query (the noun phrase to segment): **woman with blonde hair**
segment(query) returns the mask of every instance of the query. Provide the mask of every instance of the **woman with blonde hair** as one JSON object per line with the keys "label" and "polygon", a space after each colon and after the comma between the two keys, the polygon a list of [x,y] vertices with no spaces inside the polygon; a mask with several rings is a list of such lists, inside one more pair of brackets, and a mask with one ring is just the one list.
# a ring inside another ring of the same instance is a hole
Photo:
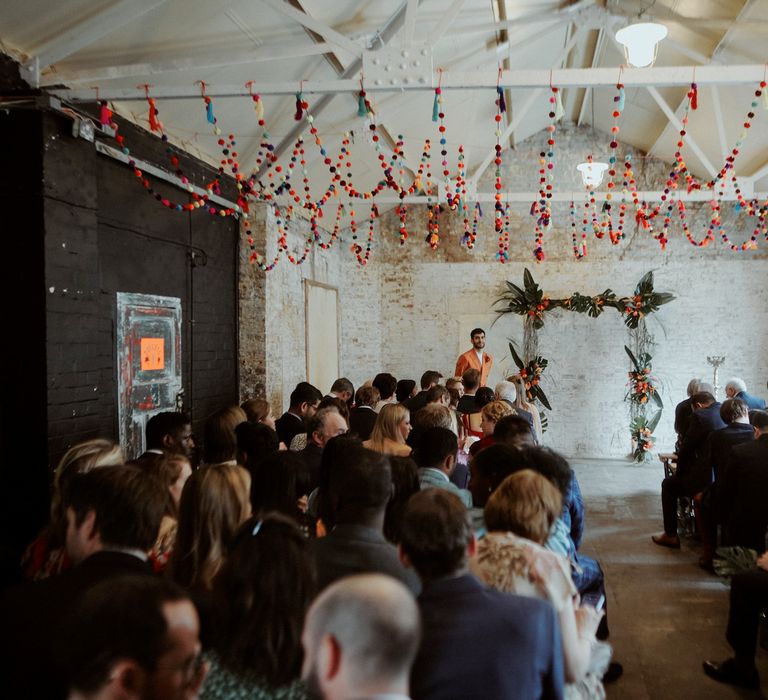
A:
{"label": "woman with blonde hair", "polygon": [[181,496],[185,484],[192,473],[190,461],[185,455],[169,453],[162,455],[159,459],[150,461],[145,466],[143,471],[157,479],[167,490],[168,495],[166,509],[162,519],[157,539],[149,555],[155,571],[160,572],[164,570],[168,562],[175,543],[178,526],[178,515]]}
{"label": "woman with blonde hair", "polygon": [[406,440],[411,431],[410,414],[409,410],[402,404],[385,404],[378,415],[369,440],[362,443],[364,447],[383,454],[403,457],[411,454],[411,448],[406,444]]}
{"label": "woman with blonde hair", "polygon": [[470,455],[474,455],[481,450],[495,443],[493,435],[496,423],[503,418],[509,415],[514,415],[515,411],[507,402],[499,400],[489,402],[483,406],[480,412],[480,424],[483,435],[482,439],[472,444],[469,451]]}
{"label": "woman with blonde hair", "polygon": [[75,445],[66,452],[59,462],[53,474],[50,517],[49,523],[27,549],[22,560],[21,566],[23,574],[27,579],[36,580],[49,577],[65,570],[69,565],[64,547],[67,523],[65,515],[69,488],[74,477],[88,472],[97,467],[122,465],[125,460],[121,447],[108,439],[96,438]]}
{"label": "woman with blonde hair", "polygon": [[523,469],[508,476],[493,492],[486,503],[484,512],[487,534],[479,543],[470,567],[486,584],[500,591],[548,600],[557,611],[560,623],[567,684],[565,697],[570,700],[578,698],[605,698],[605,692],[601,680],[610,660],[610,646],[597,642],[595,636],[602,614],[593,607],[580,605],[578,593],[571,579],[569,562],[566,558],[547,550],[543,546],[562,509],[561,493],[547,478],[530,469]]}
{"label": "woman with blonde hair", "polygon": [[191,475],[183,489],[179,509],[178,529],[175,546],[170,559],[170,573],[174,581],[191,592],[207,593],[211,590],[213,580],[224,562],[225,556],[239,527],[251,515],[250,494],[250,476],[246,469],[236,465],[220,464],[202,467]]}

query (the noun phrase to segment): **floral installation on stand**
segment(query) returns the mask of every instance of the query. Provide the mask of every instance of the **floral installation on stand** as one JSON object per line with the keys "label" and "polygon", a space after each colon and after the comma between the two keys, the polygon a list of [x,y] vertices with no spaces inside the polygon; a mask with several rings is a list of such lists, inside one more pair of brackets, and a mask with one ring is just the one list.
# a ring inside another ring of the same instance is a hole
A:
{"label": "floral installation on stand", "polygon": [[630,428],[633,447],[633,451],[632,456],[635,462],[643,463],[651,460],[651,451],[654,445],[652,434],[658,424],[661,415],[661,411],[657,411],[649,422],[643,414],[636,417],[630,423]]}
{"label": "floral installation on stand", "polygon": [[652,362],[652,356],[646,352],[637,357],[633,353],[629,347],[625,345],[625,350],[633,365],[633,369],[628,372],[629,382],[629,388],[624,400],[643,405],[648,404],[649,401],[653,401],[659,409],[663,409],[663,403],[655,384],[655,378],[651,376]]}
{"label": "floral installation on stand", "polygon": [[539,400],[543,406],[550,410],[552,410],[549,400],[540,385],[541,377],[548,364],[548,360],[541,356],[537,356],[526,362],[522,359],[516,351],[512,342],[510,340],[509,345],[510,353],[518,369],[518,373],[524,383],[526,391],[526,397],[528,401],[532,401]]}

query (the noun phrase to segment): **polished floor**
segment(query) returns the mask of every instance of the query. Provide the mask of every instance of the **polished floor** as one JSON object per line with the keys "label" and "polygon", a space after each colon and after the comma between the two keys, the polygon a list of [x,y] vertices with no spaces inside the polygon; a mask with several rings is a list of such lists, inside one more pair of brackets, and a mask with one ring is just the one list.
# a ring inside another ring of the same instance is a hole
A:
{"label": "polished floor", "polygon": [[583,551],[598,558],[605,570],[611,635],[615,658],[624,665],[624,677],[607,688],[609,698],[627,700],[768,698],[768,651],[758,650],[757,660],[762,682],[762,692],[741,690],[720,684],[706,677],[701,668],[702,659],[723,659],[731,655],[724,637],[729,589],[725,581],[700,569],[697,563],[701,545],[692,540],[683,539],[681,551],[669,550],[653,544],[650,538],[661,530],[660,484],[663,470],[660,462],[639,466],[631,463],[611,460],[575,461],[571,462],[580,481],[587,510],[587,523]]}

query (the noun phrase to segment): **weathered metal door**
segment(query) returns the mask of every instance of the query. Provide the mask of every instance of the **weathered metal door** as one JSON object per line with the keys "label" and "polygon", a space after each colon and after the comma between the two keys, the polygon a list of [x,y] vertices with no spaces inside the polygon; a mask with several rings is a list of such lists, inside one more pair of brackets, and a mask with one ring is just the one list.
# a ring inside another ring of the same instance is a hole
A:
{"label": "weathered metal door", "polygon": [[120,442],[128,460],[137,456],[145,450],[145,427],[148,419],[159,412],[176,410],[182,391],[181,338],[181,302],[180,298],[128,293],[117,293],[117,329],[118,403]]}

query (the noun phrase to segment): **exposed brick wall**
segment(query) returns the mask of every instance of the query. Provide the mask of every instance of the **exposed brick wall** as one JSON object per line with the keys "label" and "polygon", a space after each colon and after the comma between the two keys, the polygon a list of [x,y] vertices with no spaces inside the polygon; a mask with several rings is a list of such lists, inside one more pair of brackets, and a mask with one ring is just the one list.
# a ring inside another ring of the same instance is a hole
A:
{"label": "exposed brick wall", "polygon": [[[567,203],[554,206],[554,231],[545,241],[546,261],[538,266],[532,261],[533,227],[527,204],[513,206],[509,265],[493,262],[498,243],[493,228],[493,206],[485,204],[476,249],[470,252],[458,245],[463,223],[453,214],[441,216],[441,249],[433,253],[421,241],[426,230],[425,214],[415,206],[409,216],[412,236],[405,250],[386,236],[372,265],[381,270],[382,337],[399,339],[382,352],[382,365],[397,376],[415,376],[429,366],[451,374],[457,354],[469,347],[468,331],[477,324],[488,329],[488,349],[495,358],[492,382],[502,378],[504,369],[513,369],[506,338],[522,341],[521,318],[504,316],[491,328],[495,316],[491,306],[506,279],[521,284],[524,266],[529,268],[546,293],[555,298],[577,291],[594,295],[610,287],[620,295],[630,293],[644,272],[654,269],[657,289],[675,293],[679,298],[648,320],[657,341],[653,367],[661,382],[665,413],[656,435],[661,451],[673,448],[673,405],[684,398],[686,384],[693,375],[712,380],[706,355],[727,355],[721,374],[721,385],[732,375],[741,376],[758,395],[767,395],[768,361],[759,353],[768,338],[765,310],[768,297],[763,282],[768,271],[765,243],[759,251],[733,253],[716,242],[705,249],[695,248],[684,238],[678,221],[673,219],[671,241],[666,252],[628,216],[627,238],[614,248],[609,241],[590,238],[588,258],[577,262],[572,256]],[[623,401],[628,363],[623,347],[629,337],[620,317],[610,310],[598,319],[562,312],[549,319],[540,334],[540,352],[550,360],[543,385],[553,406],[546,443],[568,454],[584,456],[617,456],[629,453],[627,404]],[[607,135],[570,127],[558,130],[557,189],[580,191],[574,166],[588,154],[604,152]],[[537,183],[536,163],[542,135],[521,143],[516,151],[505,153],[505,186],[512,190],[535,190]],[[661,188],[669,168],[664,163],[634,155],[639,189]],[[745,215],[735,216],[732,205],[725,204],[723,218],[730,235],[739,243],[748,238],[754,225]],[[697,204],[691,227],[695,237],[701,238],[706,229],[706,206]],[[382,217],[381,230],[392,230],[398,221],[392,211]],[[479,191],[491,190],[490,173],[486,173]]]}
{"label": "exposed brick wall", "polygon": [[[347,376],[356,387],[372,376],[373,368],[380,367],[382,341],[380,323],[381,310],[379,268],[361,268],[349,250],[351,239],[348,233],[329,250],[314,249],[302,265],[294,266],[283,256],[275,269],[264,274],[248,262],[248,245],[241,245],[240,297],[241,301],[241,397],[262,395],[271,401],[276,416],[286,409],[289,395],[297,383],[306,379],[305,299],[304,280],[308,279],[339,289],[340,337],[340,376]],[[255,215],[254,238],[258,251],[263,252],[266,248],[268,260],[275,256],[277,235],[274,213],[267,207],[259,206]],[[297,217],[286,226],[290,249],[300,253],[309,228],[308,222]],[[262,320],[259,303],[263,304],[264,316]],[[331,387],[318,387],[324,393]],[[322,232],[323,241],[330,235]]]}
{"label": "exposed brick wall", "polygon": [[[42,138],[44,154],[45,269],[48,397],[48,446],[51,465],[71,444],[95,436],[117,437],[116,383],[114,325],[117,292],[137,292],[182,298],[182,373],[186,405],[192,412],[197,430],[206,416],[228,402],[237,401],[237,261],[237,224],[199,211],[191,214],[168,211],[143,191],[128,168],[97,154],[90,143],[70,137],[68,120],[45,114]],[[137,128],[122,125],[133,153],[159,162],[165,155],[165,146]],[[197,181],[210,181],[211,170],[182,155],[182,167]],[[177,200],[182,192],[158,182],[155,190]]]}

